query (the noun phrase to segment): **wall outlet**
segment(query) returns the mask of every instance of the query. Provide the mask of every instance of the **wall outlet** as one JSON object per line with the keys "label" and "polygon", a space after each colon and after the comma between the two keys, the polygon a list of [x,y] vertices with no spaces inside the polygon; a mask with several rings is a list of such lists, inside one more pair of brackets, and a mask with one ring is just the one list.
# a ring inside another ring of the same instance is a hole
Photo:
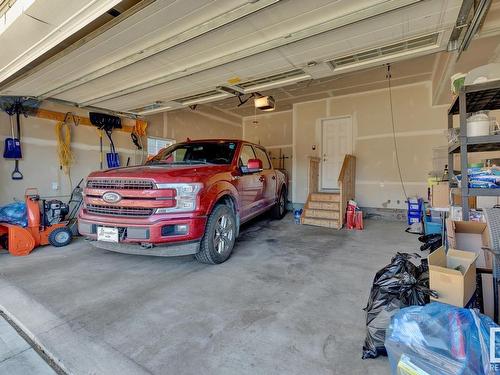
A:
{"label": "wall outlet", "polygon": [[59,190],[59,186],[58,182],[52,182],[51,187],[52,185],[52,190],[56,191]]}

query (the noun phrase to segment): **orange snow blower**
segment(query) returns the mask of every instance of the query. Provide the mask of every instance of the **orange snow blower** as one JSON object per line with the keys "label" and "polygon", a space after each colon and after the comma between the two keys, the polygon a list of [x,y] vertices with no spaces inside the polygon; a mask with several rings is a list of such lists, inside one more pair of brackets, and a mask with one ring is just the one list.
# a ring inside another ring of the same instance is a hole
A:
{"label": "orange snow blower", "polygon": [[[62,220],[68,207],[59,201],[48,201],[42,200],[42,212],[40,209],[40,197],[36,188],[28,188],[25,193],[25,199],[27,215],[27,226],[23,227],[19,225],[4,223],[0,223],[0,246],[8,250],[12,256],[26,256],[38,246],[50,244],[56,247],[61,247],[70,243],[72,239],[72,231],[66,226],[67,222]],[[61,205],[65,206],[61,211]]]}

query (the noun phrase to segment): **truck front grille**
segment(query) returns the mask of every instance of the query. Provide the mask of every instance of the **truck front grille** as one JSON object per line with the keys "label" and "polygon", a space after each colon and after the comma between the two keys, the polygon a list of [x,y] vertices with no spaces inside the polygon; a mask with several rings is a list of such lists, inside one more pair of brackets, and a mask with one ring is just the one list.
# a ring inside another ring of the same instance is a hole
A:
{"label": "truck front grille", "polygon": [[152,181],[139,179],[91,179],[87,181],[87,188],[94,189],[108,189],[112,190],[116,189],[125,190],[142,190],[153,189],[156,187]]}
{"label": "truck front grille", "polygon": [[130,207],[112,206],[96,205],[88,204],[86,208],[87,212],[92,214],[101,215],[117,216],[126,217],[147,217],[153,214],[153,208]]}

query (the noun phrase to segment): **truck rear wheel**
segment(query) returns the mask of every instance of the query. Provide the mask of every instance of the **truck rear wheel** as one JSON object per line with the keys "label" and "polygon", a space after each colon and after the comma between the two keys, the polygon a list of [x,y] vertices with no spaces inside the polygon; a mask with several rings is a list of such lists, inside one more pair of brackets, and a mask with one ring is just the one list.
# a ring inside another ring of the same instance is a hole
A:
{"label": "truck rear wheel", "polygon": [[280,220],[281,219],[286,215],[286,202],[287,196],[286,189],[282,188],[279,195],[277,203],[273,206],[271,214],[272,218]]}
{"label": "truck rear wheel", "polygon": [[219,204],[214,208],[207,221],[204,235],[200,245],[200,251],[195,256],[198,261],[209,264],[220,264],[227,260],[230,256],[234,246],[236,235],[236,221],[234,212],[231,208],[223,204]]}

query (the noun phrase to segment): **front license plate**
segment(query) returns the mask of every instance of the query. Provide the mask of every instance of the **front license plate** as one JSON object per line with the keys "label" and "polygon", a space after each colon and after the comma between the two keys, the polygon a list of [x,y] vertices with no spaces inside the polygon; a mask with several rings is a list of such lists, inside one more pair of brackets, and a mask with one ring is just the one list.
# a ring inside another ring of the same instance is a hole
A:
{"label": "front license plate", "polygon": [[115,242],[115,243],[119,242],[119,235],[118,230],[117,228],[103,227],[98,227],[97,230],[97,241]]}

